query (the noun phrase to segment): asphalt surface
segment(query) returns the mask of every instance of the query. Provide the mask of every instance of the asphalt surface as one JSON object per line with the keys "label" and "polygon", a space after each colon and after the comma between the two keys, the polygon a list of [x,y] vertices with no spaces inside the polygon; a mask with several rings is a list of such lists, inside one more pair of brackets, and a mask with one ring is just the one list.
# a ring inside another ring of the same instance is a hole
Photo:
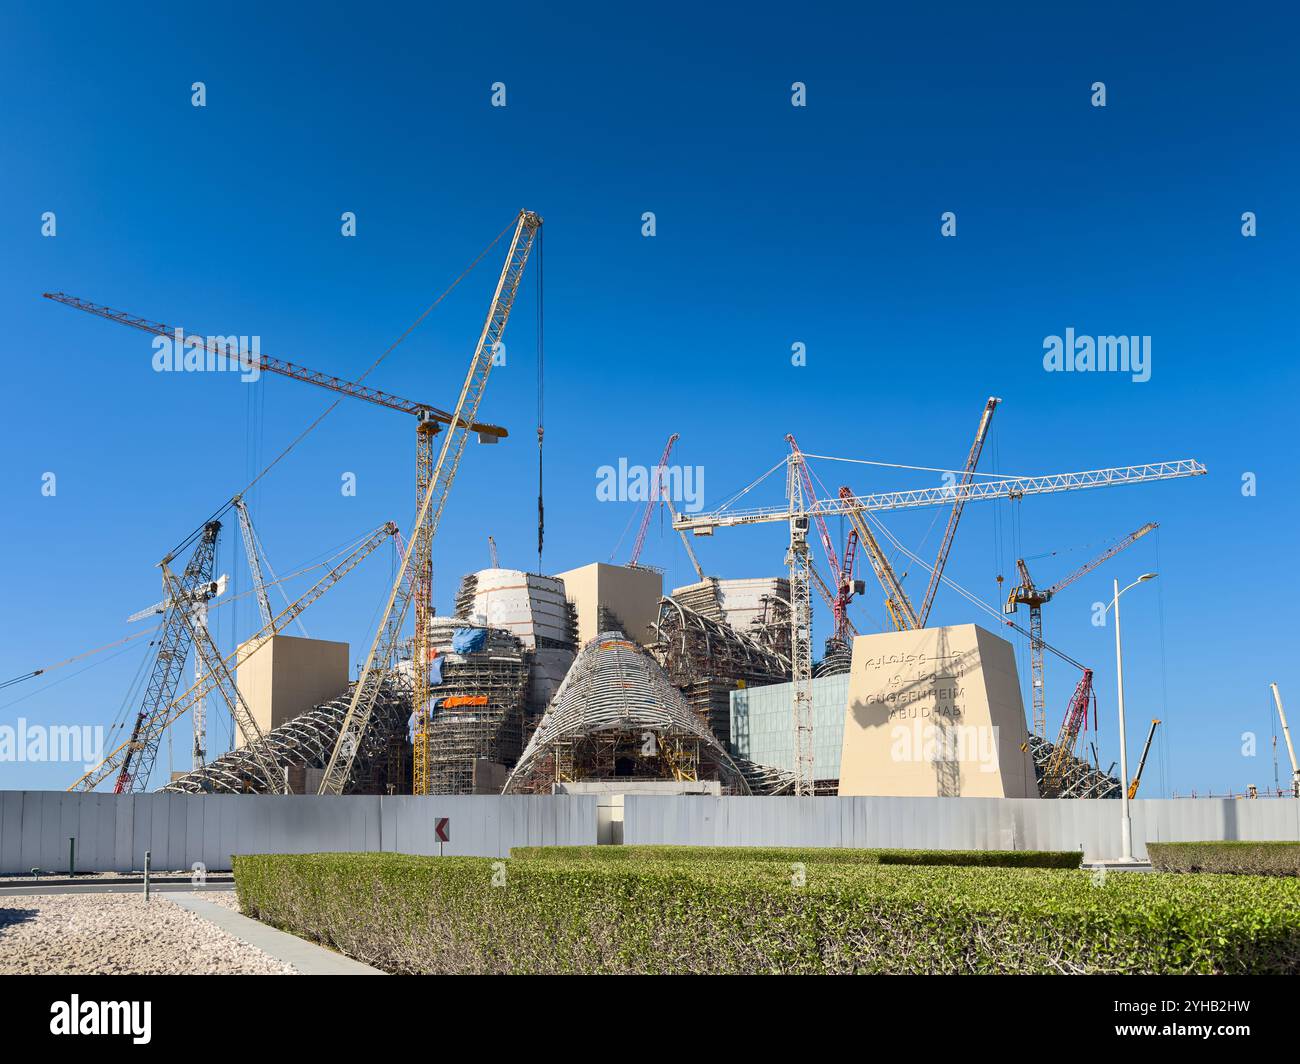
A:
{"label": "asphalt surface", "polygon": [[[0,887],[0,897],[69,894],[112,893],[143,893],[143,883],[119,883],[111,881],[88,881],[81,884],[41,884]],[[202,892],[207,891],[229,892],[235,889],[232,881],[210,883],[196,888],[189,881],[167,883],[151,883],[150,893]]]}

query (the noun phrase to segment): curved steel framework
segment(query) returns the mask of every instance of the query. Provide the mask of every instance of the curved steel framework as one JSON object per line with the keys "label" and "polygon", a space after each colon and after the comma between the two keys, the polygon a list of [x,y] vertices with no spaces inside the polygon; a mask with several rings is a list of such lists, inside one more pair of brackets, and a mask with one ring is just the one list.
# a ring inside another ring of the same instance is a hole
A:
{"label": "curved steel framework", "polygon": [[[207,765],[183,775],[160,789],[164,792],[198,794],[282,793],[284,781],[267,782],[260,763],[268,763],[282,775],[290,767],[325,768],[337,741],[350,703],[350,692],[290,720],[262,736],[258,743],[232,750]],[[362,736],[345,792],[367,792],[380,790],[378,776],[386,774],[392,739],[403,739],[410,711],[407,693],[389,685],[380,693],[367,732]]]}
{"label": "curved steel framework", "polygon": [[788,682],[790,678],[789,658],[778,655],[755,639],[722,622],[695,611],[673,598],[662,598],[651,650],[672,684],[682,691],[688,703],[721,741],[727,743],[730,737],[730,692],[740,684],[763,684]]}
{"label": "curved steel framework", "polygon": [[582,649],[503,789],[503,793],[546,793],[557,783],[611,779],[694,781],[716,778],[731,793],[749,795],[750,788],[741,769],[703,723],[650,655],[620,631],[603,633]]}

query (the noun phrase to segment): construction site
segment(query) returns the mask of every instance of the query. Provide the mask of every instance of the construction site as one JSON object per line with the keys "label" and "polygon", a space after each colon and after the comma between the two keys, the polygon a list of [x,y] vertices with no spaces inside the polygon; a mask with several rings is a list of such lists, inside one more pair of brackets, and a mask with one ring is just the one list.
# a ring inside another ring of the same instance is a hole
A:
{"label": "construction site", "polygon": [[[607,792],[749,796],[882,795],[1031,797],[1052,800],[1135,797],[1158,721],[1153,721],[1135,771],[1105,761],[1084,733],[1097,708],[1091,668],[1048,640],[1043,608],[1075,582],[1156,529],[1155,521],[1111,536],[1107,547],[1046,586],[1021,558],[999,604],[984,603],[944,572],[967,504],[1200,477],[1207,469],[1193,458],[1019,478],[980,472],[981,457],[1000,399],[972,403],[973,443],[940,485],[871,494],[821,482],[793,435],[785,435],[783,458],[763,476],[784,479],[784,505],[744,508],[745,492],[711,512],[680,513],[667,480],[675,432],[654,466],[632,549],[624,563],[598,561],[557,573],[501,567],[490,535],[491,566],[460,575],[451,616],[434,610],[432,548],[469,439],[495,444],[509,433],[478,418],[494,363],[544,222],[523,210],[503,235],[504,259],[460,391],[446,410],[268,356],[233,352],[212,337],[186,336],[183,343],[199,357],[242,359],[264,372],[405,414],[415,427],[415,517],[408,529],[387,521],[329,560],[310,587],[276,607],[268,589],[276,582],[243,495],[234,496],[161,559],[162,601],[130,618],[158,623],[146,684],[131,711],[128,736],[68,789],[191,794],[467,795]],[[395,574],[354,672],[349,645],[288,634],[297,617],[382,547],[391,549]],[[218,540],[233,527],[242,541],[261,626],[236,646],[218,647],[206,613],[225,592],[226,577],[215,572]],[[762,523],[789,530],[784,553],[764,574],[708,575],[692,542]],[[671,523],[696,578],[684,586],[666,588],[662,571],[641,561],[649,523],[656,513]],[[936,553],[921,558],[881,523],[881,515],[923,508],[939,511],[944,530]],[[51,301],[161,338],[182,334],[168,325],[62,293],[46,293]],[[154,771],[161,742],[183,732],[193,767],[161,780]],[[912,723],[929,728],[929,751],[904,758],[920,771],[899,771],[892,745]],[[961,732],[995,732],[995,772],[960,747]],[[931,627],[931,611],[941,593],[963,603],[965,624]],[[210,714],[229,714],[234,748],[209,756]],[[888,622],[880,632],[864,631],[853,605],[866,597],[883,606]],[[1072,691],[1048,691],[1045,666],[1052,659],[1074,672]],[[813,638],[814,599],[830,611],[831,631]],[[1028,646],[1029,676],[1019,678],[1009,638]],[[908,594],[898,560],[925,579],[924,589]],[[543,524],[540,475],[543,429],[538,419],[539,560]],[[830,518],[847,519],[848,536],[838,545],[827,526]]]}

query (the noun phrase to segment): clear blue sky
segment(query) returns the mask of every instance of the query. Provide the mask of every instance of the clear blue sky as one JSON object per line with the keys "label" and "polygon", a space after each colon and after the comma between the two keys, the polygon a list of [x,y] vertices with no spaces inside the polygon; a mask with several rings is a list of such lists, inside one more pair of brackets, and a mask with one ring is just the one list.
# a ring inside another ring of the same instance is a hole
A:
{"label": "clear blue sky", "polygon": [[[1194,456],[1211,468],[1203,479],[968,507],[948,572],[990,603],[1022,553],[1045,584],[1148,519],[1162,528],[1046,606],[1047,639],[1097,670],[1104,761],[1117,756],[1112,631],[1090,625],[1092,603],[1147,569],[1162,576],[1125,597],[1126,673],[1134,758],[1151,715],[1166,721],[1144,794],[1272,784],[1268,681],[1277,679],[1300,713],[1292,634],[1296,351],[1296,27],[1280,6],[1160,13],[1133,5],[946,7],[774,6],[741,18],[700,6],[588,7],[324,5],[290,15],[243,3],[126,14],[97,5],[7,7],[1,16],[0,304],[6,327],[0,558],[1,679],[128,635],[125,616],[160,597],[155,563],[327,406],[329,394],[277,377],[252,386],[205,374],[155,374],[147,336],[40,299],[57,289],[201,332],[259,334],[263,351],[345,376],[359,374],[523,206],[545,216],[547,570],[609,559],[635,507],[595,500],[596,468],[610,462],[653,463],[670,431],[680,432],[677,460],[702,467],[710,507],[782,458],[788,431],[810,452],[942,468],[961,464],[986,395],[1002,397],[983,469],[1032,474]],[[275,567],[288,573],[390,517],[410,527],[414,433],[402,415],[346,401],[249,498]],[[501,447],[469,449],[436,544],[437,606],[446,612],[462,572],[487,564],[490,532],[508,565],[534,565],[536,292],[529,275],[481,412],[513,432]],[[500,263],[496,252],[374,373],[373,384],[414,399],[452,405]],[[145,654],[142,640],[0,693],[0,724],[112,722]],[[1152,336],[1152,380],[1043,372],[1043,338],[1065,331]],[[304,618],[312,635],[367,645],[391,564],[386,555],[351,576]],[[698,546],[705,568],[724,577],[779,573],[786,535],[781,525],[725,531]],[[817,463],[828,487],[929,486],[935,474]],[[0,787],[62,788],[78,773],[63,765],[0,765]],[[681,545],[656,519],[643,557],[681,584],[691,576]],[[930,557],[942,528],[928,511],[888,519],[898,537]],[[250,632],[256,614],[247,597],[215,615],[221,641]],[[1057,728],[1076,674],[1049,662],[1049,729]],[[248,589],[234,524],[224,534],[220,567]],[[934,620],[991,623],[945,590]],[[860,629],[878,628],[883,614],[874,592],[853,609]],[[188,766],[187,727],[158,765]],[[1241,757],[1242,732],[1259,734],[1259,757]],[[341,212],[356,211],[358,236],[340,236]],[[958,215],[957,238],[940,237],[942,212]],[[1257,212],[1258,237],[1241,236],[1242,212]],[[807,107],[791,107],[792,82],[807,83]],[[192,82],[206,82],[207,107],[191,107]],[[1090,106],[1092,82],[1106,83],[1107,107]],[[495,81],[507,85],[507,107],[489,106]],[[656,212],[657,236],[641,236],[642,212]],[[214,708],[214,753],[230,731]],[[57,237],[41,236],[44,211],[56,212]],[[808,366],[790,365],[794,342],[807,345]],[[1258,495],[1241,495],[1244,471],[1258,475]],[[355,499],[338,490],[347,471],[359,478]],[[57,496],[41,495],[43,473],[57,474]],[[777,480],[756,502],[781,502]]]}

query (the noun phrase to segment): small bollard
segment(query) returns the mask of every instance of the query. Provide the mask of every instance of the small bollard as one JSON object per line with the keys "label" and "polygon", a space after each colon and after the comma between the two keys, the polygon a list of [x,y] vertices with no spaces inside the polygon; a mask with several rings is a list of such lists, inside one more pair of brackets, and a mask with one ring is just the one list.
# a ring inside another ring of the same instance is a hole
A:
{"label": "small bollard", "polygon": [[76,841],[75,837],[69,837],[69,878],[75,877],[75,849]]}
{"label": "small bollard", "polygon": [[146,851],[144,858],[144,874],[143,878],[144,898],[146,904],[149,900],[150,892],[150,881],[151,851]]}

